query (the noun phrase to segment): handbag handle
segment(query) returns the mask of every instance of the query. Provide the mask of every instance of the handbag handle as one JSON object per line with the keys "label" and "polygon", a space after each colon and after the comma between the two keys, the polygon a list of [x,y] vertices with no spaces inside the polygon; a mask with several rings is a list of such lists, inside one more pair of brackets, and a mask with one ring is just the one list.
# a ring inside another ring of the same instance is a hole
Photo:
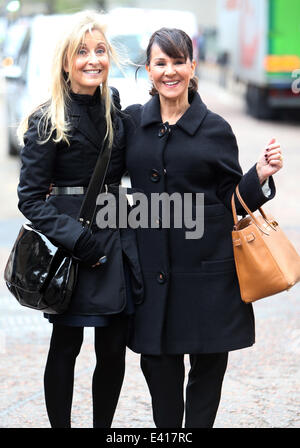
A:
{"label": "handbag handle", "polygon": [[[240,203],[247,212],[251,217],[256,226],[258,227],[260,231],[267,235],[269,235],[267,232],[262,229],[257,220],[255,216],[248,207],[242,198],[240,194],[238,185],[237,184],[235,191],[237,197]],[[234,193],[233,193],[231,201],[232,210],[234,222],[234,226],[235,230],[237,228],[238,220],[236,210],[234,197]],[[271,225],[268,220],[266,215],[261,207],[258,208],[258,209],[262,216],[265,221],[270,225]]]}

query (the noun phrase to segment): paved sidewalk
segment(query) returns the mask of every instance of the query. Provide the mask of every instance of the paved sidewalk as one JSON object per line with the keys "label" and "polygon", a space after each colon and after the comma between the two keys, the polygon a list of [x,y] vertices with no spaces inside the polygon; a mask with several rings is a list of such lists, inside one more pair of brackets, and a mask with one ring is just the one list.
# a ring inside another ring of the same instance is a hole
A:
{"label": "paved sidewalk", "polygon": [[[251,348],[231,353],[227,372],[224,382],[222,399],[215,425],[216,428],[300,428],[300,327],[299,323],[300,307],[300,289],[297,285],[295,290],[255,303],[257,334],[257,343]],[[43,371],[46,358],[51,327],[41,314],[21,307],[9,295],[1,294],[0,307],[0,373],[1,385],[0,408],[0,427],[9,428],[44,428],[49,426],[44,404],[43,389]],[[149,394],[142,374],[139,367],[139,356],[127,350],[127,370],[123,387],[113,426],[119,428],[148,428],[153,427]],[[93,329],[85,329],[85,340],[77,362],[73,408],[73,427],[86,428],[92,426],[91,399],[91,380],[95,359],[93,351]]]}

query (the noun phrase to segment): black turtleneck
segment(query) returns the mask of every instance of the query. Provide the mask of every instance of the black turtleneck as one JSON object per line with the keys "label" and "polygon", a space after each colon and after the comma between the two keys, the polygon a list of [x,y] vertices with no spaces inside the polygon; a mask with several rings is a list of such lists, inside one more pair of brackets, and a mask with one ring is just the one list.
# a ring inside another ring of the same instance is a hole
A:
{"label": "black turtleneck", "polygon": [[[70,94],[71,101],[74,101],[86,110],[90,119],[93,123],[95,127],[97,132],[101,135],[104,128],[106,133],[105,112],[105,107],[102,100],[101,95],[100,87],[98,87],[93,95],[81,94],[75,93],[71,91]],[[105,132],[103,136],[104,138]]]}

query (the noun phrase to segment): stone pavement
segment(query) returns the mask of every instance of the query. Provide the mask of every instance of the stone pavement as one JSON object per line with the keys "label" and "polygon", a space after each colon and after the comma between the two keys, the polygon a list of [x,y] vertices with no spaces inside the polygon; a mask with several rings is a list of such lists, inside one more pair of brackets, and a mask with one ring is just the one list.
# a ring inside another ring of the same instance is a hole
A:
{"label": "stone pavement", "polygon": [[[227,373],[224,381],[222,399],[215,424],[215,428],[300,428],[300,329],[299,322],[300,302],[299,297],[300,289],[298,285],[294,290],[256,303],[257,343],[251,348],[231,353]],[[0,317],[0,356],[1,364],[0,371],[1,385],[0,408],[0,428],[49,428],[43,395],[43,371],[46,358],[51,327],[41,314],[21,307],[9,295],[1,294]],[[117,428],[153,428],[149,394],[142,374],[139,367],[139,356],[127,350],[127,369],[123,387],[113,426]],[[73,406],[73,428],[87,428],[92,426],[91,380],[95,359],[93,351],[93,329],[85,329],[85,340],[77,362]],[[5,309],[5,317],[2,316]]]}

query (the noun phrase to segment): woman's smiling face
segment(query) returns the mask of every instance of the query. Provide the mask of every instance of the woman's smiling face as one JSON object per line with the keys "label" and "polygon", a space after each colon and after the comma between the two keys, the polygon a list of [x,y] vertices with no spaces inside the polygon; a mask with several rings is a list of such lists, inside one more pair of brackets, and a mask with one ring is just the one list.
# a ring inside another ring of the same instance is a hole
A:
{"label": "woman's smiling face", "polygon": [[92,30],[91,32],[87,32],[83,42],[79,47],[71,65],[68,60],[64,69],[68,73],[71,69],[71,88],[74,93],[93,95],[98,86],[107,80],[109,69],[109,58],[107,46],[104,36],[99,30]]}
{"label": "woman's smiling face", "polygon": [[150,64],[146,66],[149,76],[160,96],[162,96],[167,99],[177,100],[183,97],[187,97],[189,84],[191,79],[194,75],[195,69],[195,61],[191,61],[188,57],[185,61],[184,57],[173,58],[164,53],[158,45],[154,44],[151,50],[151,55]]}

